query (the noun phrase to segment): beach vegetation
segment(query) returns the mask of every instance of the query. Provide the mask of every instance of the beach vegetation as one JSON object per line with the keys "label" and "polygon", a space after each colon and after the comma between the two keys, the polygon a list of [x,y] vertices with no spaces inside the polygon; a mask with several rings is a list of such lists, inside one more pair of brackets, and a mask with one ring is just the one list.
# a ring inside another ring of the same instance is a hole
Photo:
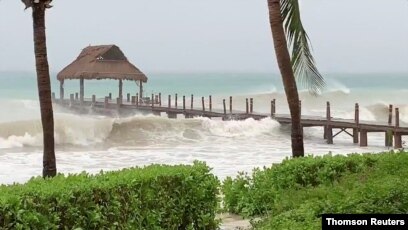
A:
{"label": "beach vegetation", "polygon": [[215,216],[217,211],[219,182],[217,178],[210,173],[210,168],[201,162],[195,162],[193,166],[175,166],[153,165],[142,168],[134,168],[113,172],[102,172],[96,175],[91,175],[86,173],[57,176],[49,179],[35,178],[23,185],[0,186],[0,229],[217,229],[218,223]]}
{"label": "beach vegetation", "polygon": [[242,173],[234,178],[227,178],[221,188],[225,196],[224,201],[224,207],[227,211],[249,217],[261,217],[260,221],[253,221],[254,229],[321,229],[321,214],[328,213],[347,213],[356,214],[373,213],[395,214],[408,212],[408,162],[408,154],[404,152],[391,152],[378,154],[352,154],[347,156],[329,155],[318,157],[309,156],[304,158],[284,160],[281,164],[277,164],[267,168],[255,169],[251,175]]}

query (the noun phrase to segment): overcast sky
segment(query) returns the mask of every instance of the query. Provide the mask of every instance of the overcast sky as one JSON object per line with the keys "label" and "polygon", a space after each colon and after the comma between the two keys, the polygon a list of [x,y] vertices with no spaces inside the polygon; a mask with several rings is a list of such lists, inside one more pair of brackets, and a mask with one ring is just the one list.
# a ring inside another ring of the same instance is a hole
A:
{"label": "overcast sky", "polygon": [[[97,0],[54,0],[54,8],[47,11],[47,40],[51,71],[58,71],[76,58],[82,48],[90,44],[116,44],[122,49],[127,57],[146,73],[163,72],[278,72],[274,53],[268,19],[266,0],[123,0],[119,1]],[[397,72],[408,73],[408,0],[303,0],[302,5],[303,21],[313,44],[315,57],[320,70],[327,73],[344,72]],[[31,10],[24,11],[20,0],[0,0],[0,70],[11,71],[17,70],[34,71]]]}

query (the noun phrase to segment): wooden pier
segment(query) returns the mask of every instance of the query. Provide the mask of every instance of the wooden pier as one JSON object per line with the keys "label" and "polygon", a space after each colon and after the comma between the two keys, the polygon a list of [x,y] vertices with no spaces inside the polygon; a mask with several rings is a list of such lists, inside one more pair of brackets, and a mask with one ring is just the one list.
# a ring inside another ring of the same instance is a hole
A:
{"label": "wooden pier", "polygon": [[[91,99],[87,99],[82,96],[78,98],[78,94],[71,94],[69,99],[64,99],[63,95],[60,99],[55,99],[55,93],[52,94],[54,103],[77,111],[84,112],[90,109],[94,112],[99,113],[108,114],[113,111],[121,113],[131,113],[138,112],[151,113],[159,116],[163,113],[167,114],[167,118],[176,119],[178,114],[188,118],[198,117],[221,118],[224,120],[242,120],[250,118],[257,120],[270,117],[281,124],[291,124],[291,119],[289,114],[276,114],[276,100],[272,100],[270,106],[271,109],[269,114],[253,112],[253,98],[246,99],[246,111],[233,110],[233,98],[223,99],[223,109],[214,109],[211,95],[207,98],[202,97],[198,100],[199,106],[194,107],[194,95],[191,95],[190,101],[190,105],[186,105],[186,96],[182,96],[181,106],[178,101],[178,95],[175,94],[173,100],[171,95],[168,95],[167,103],[163,105],[161,92],[157,95],[152,94],[149,98],[139,98],[140,95],[132,96],[128,93],[125,101],[121,98],[112,99],[112,93],[102,99],[97,99],[94,94]],[[373,132],[379,132],[384,133],[384,142],[386,147],[403,148],[402,135],[408,135],[408,126],[401,126],[399,116],[399,108],[395,108],[395,116],[393,116],[393,105],[389,105],[389,114],[388,121],[383,122],[375,121],[362,121],[359,117],[359,105],[355,103],[355,115],[354,119],[344,119],[332,117],[330,103],[327,101],[326,110],[326,116],[313,116],[301,115],[301,122],[304,127],[322,127],[324,131],[323,137],[329,145],[334,143],[334,138],[341,133],[345,133],[351,137],[354,143],[359,143],[362,148],[368,145],[368,133]]]}

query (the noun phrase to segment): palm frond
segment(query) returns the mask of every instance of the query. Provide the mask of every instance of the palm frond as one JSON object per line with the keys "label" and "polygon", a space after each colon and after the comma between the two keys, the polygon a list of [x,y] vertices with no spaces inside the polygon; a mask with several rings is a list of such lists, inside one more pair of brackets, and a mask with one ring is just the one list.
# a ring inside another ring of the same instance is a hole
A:
{"label": "palm frond", "polygon": [[292,67],[296,78],[298,82],[309,90],[313,94],[318,94],[325,86],[325,82],[323,77],[318,70],[310,48],[311,46],[309,38],[304,28],[301,20],[299,4],[298,0],[281,0],[281,12],[284,22],[284,27],[287,38],[289,48],[292,52],[291,56],[292,60]]}
{"label": "palm frond", "polygon": [[40,3],[40,1],[43,1],[45,6],[47,9],[52,8],[51,2],[53,1],[51,0],[21,0],[22,2],[25,6],[25,10],[32,7],[34,3]]}

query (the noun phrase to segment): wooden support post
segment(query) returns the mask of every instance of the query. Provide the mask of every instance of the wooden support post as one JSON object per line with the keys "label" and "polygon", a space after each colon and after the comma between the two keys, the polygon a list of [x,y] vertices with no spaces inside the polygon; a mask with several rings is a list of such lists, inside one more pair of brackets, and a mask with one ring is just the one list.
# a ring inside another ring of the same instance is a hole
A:
{"label": "wooden support post", "polygon": [[326,113],[326,117],[327,121],[326,130],[327,144],[333,144],[333,130],[331,124],[331,117],[330,102],[327,102]]}
{"label": "wooden support post", "polygon": [[358,131],[359,123],[359,105],[357,102],[355,105],[355,123],[356,127],[354,128],[353,129],[353,143],[358,143],[359,141],[359,135]]}
{"label": "wooden support post", "polygon": [[56,93],[52,92],[52,100],[55,100],[55,94]]}
{"label": "wooden support post", "polygon": [[193,106],[194,98],[193,94],[191,94],[191,110],[193,110]]}
{"label": "wooden support post", "polygon": [[176,119],[177,117],[177,113],[167,112],[167,115],[169,119]]}
{"label": "wooden support post", "polygon": [[276,99],[273,99],[271,102],[271,117],[274,118],[276,113]]}
{"label": "wooden support post", "polygon": [[392,121],[393,111],[393,105],[389,105],[389,114],[388,121],[388,125],[392,125]]}
{"label": "wooden support post", "polygon": [[171,95],[168,95],[168,108],[171,108]]}
{"label": "wooden support post", "polygon": [[118,97],[119,98],[116,98],[117,105],[118,109],[119,109],[122,103],[122,98]]}
{"label": "wooden support post", "polygon": [[175,108],[179,107],[178,106],[178,95],[176,92],[175,97]]}
{"label": "wooden support post", "polygon": [[127,102],[130,102],[130,93],[127,93]]}
{"label": "wooden support post", "polygon": [[108,96],[109,100],[112,100],[112,93],[109,93],[109,98]]}
{"label": "wooden support post", "polygon": [[247,97],[246,100],[246,114],[249,114],[249,102]]}
{"label": "wooden support post", "polygon": [[70,94],[70,102],[72,106],[74,102],[74,94]]}
{"label": "wooden support post", "polygon": [[[388,147],[392,147],[393,145],[393,133],[392,129],[390,129],[385,132],[385,146]],[[389,105],[389,111],[388,122],[388,126],[392,126],[393,107],[393,105]]]}
{"label": "wooden support post", "polygon": [[154,94],[152,94],[151,99],[151,107],[154,107]]}
{"label": "wooden support post", "polygon": [[118,97],[122,99],[123,97],[123,81],[121,80],[119,80],[119,96]]}
{"label": "wooden support post", "polygon": [[140,102],[139,98],[139,94],[137,92],[136,96],[136,100],[135,103],[136,101],[136,106],[139,106],[139,100]]}
{"label": "wooden support post", "polygon": [[213,96],[209,95],[209,111],[212,111],[212,97]]}
{"label": "wooden support post", "polygon": [[79,95],[76,91],[75,96],[75,100],[78,100],[79,98],[78,94]]}
{"label": "wooden support post", "polygon": [[186,104],[185,95],[183,95],[183,109],[185,112],[186,108]]}
{"label": "wooden support post", "polygon": [[224,115],[223,119],[227,118],[226,117],[226,101],[227,100],[223,99],[223,107]]}
{"label": "wooden support post", "polygon": [[95,104],[96,102],[96,96],[94,95],[92,95],[92,103]]}
{"label": "wooden support post", "polygon": [[394,148],[402,148],[402,137],[401,133],[397,131],[397,130],[400,126],[399,112],[399,108],[395,108],[395,129],[396,129],[394,132]]}
{"label": "wooden support post", "polygon": [[367,130],[361,129],[360,132],[360,146],[363,147],[367,147],[368,145],[368,143]]}
{"label": "wooden support post", "polygon": [[64,80],[61,80],[60,83],[60,99],[63,100],[64,98],[64,85],[63,87],[64,83]]}
{"label": "wooden support post", "polygon": [[159,105],[161,108],[162,102],[161,97],[162,99],[161,94],[160,92],[159,95]]}
{"label": "wooden support post", "polygon": [[141,100],[143,97],[143,83],[141,79],[139,82],[139,94]]}
{"label": "wooden support post", "polygon": [[81,105],[84,101],[84,78],[80,78],[80,99]]}
{"label": "wooden support post", "polygon": [[250,112],[252,115],[253,111],[253,98],[250,98]]}
{"label": "wooden support post", "polygon": [[131,99],[131,104],[134,105],[136,104],[136,96],[132,96]]}
{"label": "wooden support post", "polygon": [[205,101],[203,96],[202,99],[202,111],[205,111]]}
{"label": "wooden support post", "polygon": [[104,107],[105,109],[108,108],[109,101],[109,97],[106,96],[104,99]]}
{"label": "wooden support post", "polygon": [[230,101],[229,106],[229,110],[232,115],[232,96],[230,96],[230,100],[228,101]]}

